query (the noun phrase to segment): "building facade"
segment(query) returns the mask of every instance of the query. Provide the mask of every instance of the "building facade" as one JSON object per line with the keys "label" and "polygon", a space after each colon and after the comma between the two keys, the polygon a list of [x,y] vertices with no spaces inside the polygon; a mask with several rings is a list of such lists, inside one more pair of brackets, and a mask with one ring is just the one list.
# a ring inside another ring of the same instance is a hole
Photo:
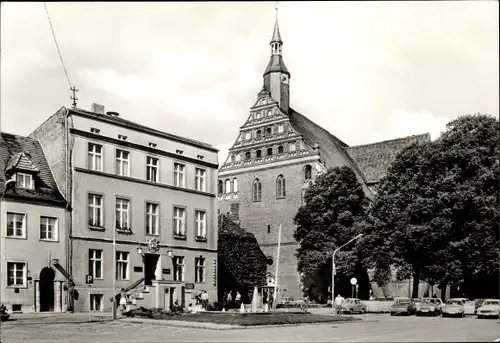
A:
{"label": "building facade", "polygon": [[279,227],[282,226],[279,274],[280,296],[297,299],[302,296],[301,278],[297,271],[297,261],[295,255],[298,244],[293,237],[294,228],[293,219],[298,209],[303,203],[303,194],[312,181],[329,167],[348,166],[353,170],[368,197],[372,197],[377,183],[384,174],[387,168],[399,151],[415,141],[428,140],[429,134],[408,137],[397,140],[351,147],[291,107],[290,102],[290,85],[291,75],[284,63],[281,36],[277,20],[270,43],[271,57],[263,76],[263,86],[250,110],[246,120],[242,126],[226,160],[219,169],[218,190],[219,207],[222,213],[228,213],[230,218],[254,234],[268,260],[267,283],[272,286],[277,278],[275,274]]}
{"label": "building facade", "polygon": [[[207,144],[152,129],[121,118],[117,112],[104,112],[103,106],[94,104],[91,111],[63,108],[49,118],[29,136],[39,140],[54,171],[55,179],[72,206],[68,231],[71,236],[68,255],[68,272],[75,284],[72,299],[75,310],[105,311],[112,308],[111,298],[123,288],[131,292],[138,290],[137,304],[147,307],[168,307],[176,301],[186,306],[195,292],[206,290],[212,300],[217,300],[216,281],[213,271],[217,262],[217,229],[216,190],[218,159],[217,150]],[[88,275],[94,280],[89,289],[87,279]]]}
{"label": "building facade", "polygon": [[36,140],[1,132],[0,137],[0,281],[0,300],[13,312],[39,312],[46,311],[65,312],[67,307],[66,297],[67,283],[66,277],[59,271],[60,266],[64,267],[66,262],[67,243],[66,228],[66,211],[67,203],[59,191],[41,147]]}

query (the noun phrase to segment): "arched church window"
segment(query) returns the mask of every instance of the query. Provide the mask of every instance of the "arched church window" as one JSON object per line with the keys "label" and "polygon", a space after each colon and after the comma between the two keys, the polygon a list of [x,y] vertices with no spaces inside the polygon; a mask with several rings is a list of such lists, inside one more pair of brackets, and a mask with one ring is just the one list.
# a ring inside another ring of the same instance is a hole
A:
{"label": "arched church window", "polygon": [[245,135],[245,140],[250,140],[251,138],[251,133],[250,132],[246,132]]}
{"label": "arched church window", "polygon": [[272,127],[268,127],[267,129],[266,127],[266,133],[267,135],[271,135],[272,133]]}
{"label": "arched church window", "polygon": [[236,156],[236,161],[240,161],[241,160],[241,156],[242,155],[238,154]]}
{"label": "arched church window", "polygon": [[261,115],[260,112],[258,112],[255,114],[255,118],[257,119],[260,119]]}
{"label": "arched church window", "polygon": [[259,202],[261,201],[262,189],[261,183],[259,179],[258,178],[254,180],[252,186],[252,200],[255,202]]}
{"label": "arched church window", "polygon": [[261,150],[256,150],[256,158],[261,158],[262,157],[262,153]]}
{"label": "arched church window", "polygon": [[273,153],[273,148],[267,148],[267,156],[271,156]]}
{"label": "arched church window", "polygon": [[237,178],[233,178],[233,192],[238,192],[238,180]]}
{"label": "arched church window", "polygon": [[284,150],[283,146],[278,146],[278,154],[280,154],[284,152]]}
{"label": "arched church window", "polygon": [[245,160],[247,160],[251,159],[251,152],[246,152],[245,155]]}
{"label": "arched church window", "polygon": [[267,116],[271,116],[272,115],[272,111],[270,110],[267,111]]}
{"label": "arched church window", "polygon": [[224,181],[220,180],[218,182],[218,194],[221,195],[224,193],[223,190],[223,182]]}
{"label": "arched church window", "polygon": [[262,133],[261,130],[257,130],[256,133],[256,138],[261,138]]}
{"label": "arched church window", "polygon": [[230,193],[231,191],[231,183],[230,179],[226,179],[225,182],[225,193]]}
{"label": "arched church window", "polygon": [[283,133],[284,131],[284,126],[283,125],[279,125],[278,128],[278,133]]}
{"label": "arched church window", "polygon": [[233,154],[231,154],[231,162],[235,162],[236,158],[237,157]]}
{"label": "arched church window", "polygon": [[279,175],[276,180],[276,198],[284,198],[286,193],[285,188],[285,179],[283,175]]}
{"label": "arched church window", "polygon": [[290,145],[289,143],[289,151],[292,152],[296,150],[296,146],[295,143],[291,143]]}
{"label": "arched church window", "polygon": [[309,180],[312,179],[312,169],[311,165],[306,165],[304,168],[304,178],[305,180]]}

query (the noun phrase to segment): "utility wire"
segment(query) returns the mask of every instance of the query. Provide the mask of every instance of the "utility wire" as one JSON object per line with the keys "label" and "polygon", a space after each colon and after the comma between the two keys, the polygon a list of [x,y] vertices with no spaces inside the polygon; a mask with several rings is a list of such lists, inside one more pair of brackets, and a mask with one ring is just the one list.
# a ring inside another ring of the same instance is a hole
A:
{"label": "utility wire", "polygon": [[52,33],[57,50],[59,56],[66,76],[66,78],[69,84],[70,88],[72,87],[72,84],[69,77],[66,66],[63,59],[60,49],[58,44],[53,26],[51,21],[46,3],[45,1],[44,4],[44,5],[46,13],[49,23]]}

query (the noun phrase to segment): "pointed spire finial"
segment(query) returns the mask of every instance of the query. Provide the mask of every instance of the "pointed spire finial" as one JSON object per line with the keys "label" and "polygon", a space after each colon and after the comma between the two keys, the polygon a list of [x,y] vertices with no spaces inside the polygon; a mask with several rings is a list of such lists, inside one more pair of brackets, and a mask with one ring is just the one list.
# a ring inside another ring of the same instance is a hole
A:
{"label": "pointed spire finial", "polygon": [[276,1],[276,5],[275,9],[276,13],[275,23],[273,35],[271,42],[271,44],[274,42],[282,43],[282,42],[279,29],[278,20],[278,15],[279,1]]}

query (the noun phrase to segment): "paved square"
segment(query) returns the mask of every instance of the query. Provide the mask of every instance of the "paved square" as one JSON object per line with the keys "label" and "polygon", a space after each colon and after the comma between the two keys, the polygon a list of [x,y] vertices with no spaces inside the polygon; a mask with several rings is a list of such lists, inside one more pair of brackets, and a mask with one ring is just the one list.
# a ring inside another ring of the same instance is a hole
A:
{"label": "paved square", "polygon": [[493,342],[500,337],[500,325],[498,320],[480,320],[470,317],[465,318],[393,317],[387,314],[371,314],[363,316],[365,322],[312,325],[304,325],[288,327],[254,328],[226,331],[170,327],[163,325],[139,324],[120,321],[84,322],[85,318],[81,316],[77,319],[67,319],[63,317],[22,319],[1,324],[2,343],[38,342],[43,343],[64,342],[73,343],[80,342],[90,343],[133,342],[282,342],[395,342],[445,342]]}

